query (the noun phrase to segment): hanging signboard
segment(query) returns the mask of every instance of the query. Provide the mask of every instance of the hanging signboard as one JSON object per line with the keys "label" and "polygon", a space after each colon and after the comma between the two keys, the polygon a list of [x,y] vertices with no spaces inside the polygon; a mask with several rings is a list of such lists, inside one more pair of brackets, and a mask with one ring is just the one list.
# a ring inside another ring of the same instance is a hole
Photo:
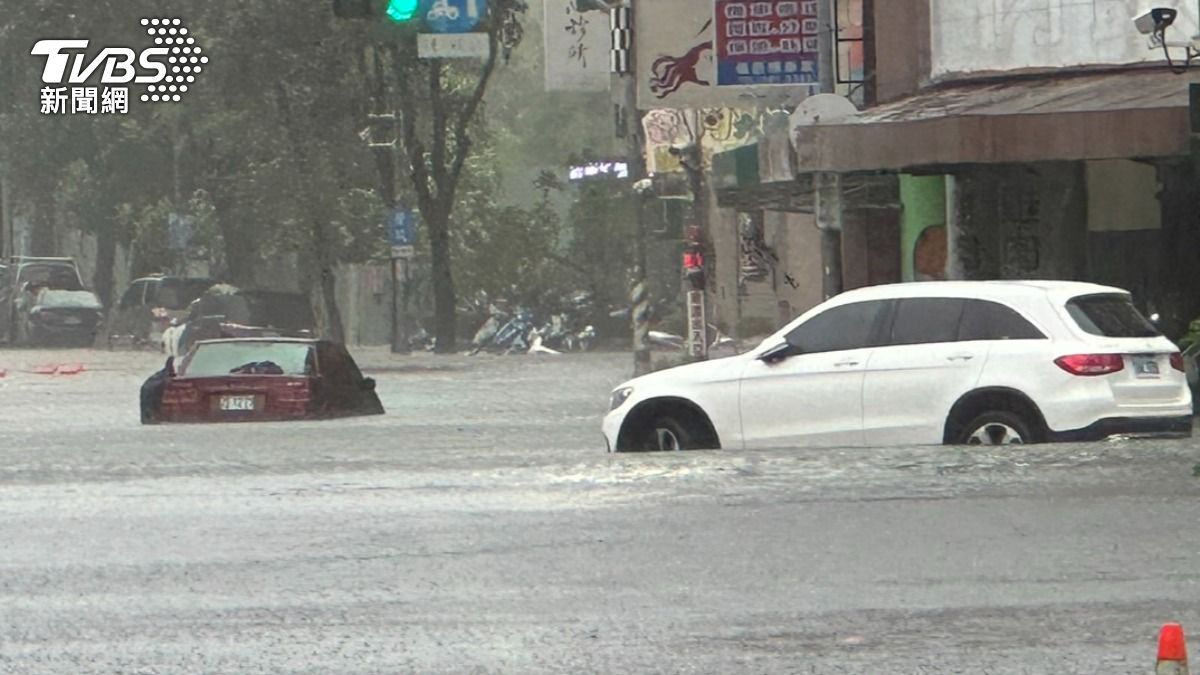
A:
{"label": "hanging signboard", "polygon": [[742,85],[794,84],[818,86],[819,23],[817,17],[817,0],[715,0],[715,37],[717,86]]}
{"label": "hanging signboard", "polygon": [[418,57],[423,59],[432,58],[488,58],[490,47],[488,35],[484,33],[456,33],[454,34],[418,34]]}
{"label": "hanging signboard", "polygon": [[611,37],[607,12],[581,12],[575,0],[546,0],[544,10],[545,90],[550,91],[604,92],[610,88],[609,56]]}
{"label": "hanging signboard", "polygon": [[637,3],[636,25],[657,27],[653,30],[634,30],[638,102],[641,109],[693,109],[715,107],[758,109],[795,105],[813,91],[818,80],[816,0],[655,0]]}

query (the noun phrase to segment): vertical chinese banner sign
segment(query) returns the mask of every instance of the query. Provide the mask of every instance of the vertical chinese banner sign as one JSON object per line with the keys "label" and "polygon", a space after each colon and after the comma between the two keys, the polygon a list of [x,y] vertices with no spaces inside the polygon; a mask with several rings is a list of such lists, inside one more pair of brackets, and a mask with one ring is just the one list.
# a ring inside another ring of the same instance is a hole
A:
{"label": "vertical chinese banner sign", "polygon": [[718,86],[741,85],[798,84],[817,86],[818,82],[818,37],[817,0],[715,0],[717,82]]}
{"label": "vertical chinese banner sign", "polygon": [[580,12],[574,0],[546,0],[544,20],[545,91],[608,92],[610,81],[609,62],[610,40],[609,18],[604,12]]}

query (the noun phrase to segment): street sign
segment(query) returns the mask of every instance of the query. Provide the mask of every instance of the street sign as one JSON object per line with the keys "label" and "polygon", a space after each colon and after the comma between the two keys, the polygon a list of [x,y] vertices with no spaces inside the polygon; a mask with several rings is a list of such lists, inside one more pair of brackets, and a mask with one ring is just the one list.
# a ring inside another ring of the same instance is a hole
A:
{"label": "street sign", "polygon": [[687,293],[688,352],[691,356],[704,359],[707,355],[707,336],[705,310],[705,296],[704,291],[692,290]]}
{"label": "street sign", "polygon": [[388,217],[387,226],[389,244],[394,247],[399,246],[412,246],[415,242],[415,226],[416,216],[412,210],[397,208],[393,208]]}
{"label": "street sign", "polygon": [[488,35],[484,33],[438,34],[424,34],[418,34],[418,57],[423,59],[434,58],[487,58],[490,48]]}
{"label": "street sign", "polygon": [[415,257],[415,247],[411,245],[395,245],[391,247],[391,257],[395,259],[402,259],[407,260]]}
{"label": "street sign", "polygon": [[194,219],[190,216],[183,215],[176,213],[170,213],[168,217],[168,248],[173,251],[177,252],[186,250],[190,243],[194,229]]}
{"label": "street sign", "polygon": [[466,33],[475,29],[483,18],[487,15],[487,0],[434,0],[425,13],[424,20],[425,26],[434,33]]}

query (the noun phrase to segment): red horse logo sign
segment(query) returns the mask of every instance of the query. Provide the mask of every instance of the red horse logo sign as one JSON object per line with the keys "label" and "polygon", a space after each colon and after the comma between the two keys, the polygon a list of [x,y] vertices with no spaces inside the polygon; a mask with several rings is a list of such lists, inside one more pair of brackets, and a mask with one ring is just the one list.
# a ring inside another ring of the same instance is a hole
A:
{"label": "red horse logo sign", "polygon": [[691,83],[702,86],[708,86],[709,82],[700,79],[697,69],[700,59],[703,53],[712,49],[711,42],[706,41],[695,46],[681,57],[665,56],[660,57],[653,62],[651,70],[650,90],[657,98],[661,99],[674,93],[685,84]]}

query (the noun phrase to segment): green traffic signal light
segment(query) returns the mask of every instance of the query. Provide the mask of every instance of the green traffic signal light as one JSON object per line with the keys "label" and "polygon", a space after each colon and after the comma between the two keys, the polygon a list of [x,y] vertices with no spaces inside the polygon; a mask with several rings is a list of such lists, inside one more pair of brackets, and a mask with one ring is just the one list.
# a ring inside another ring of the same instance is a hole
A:
{"label": "green traffic signal light", "polygon": [[389,0],[385,15],[391,21],[399,23],[412,20],[416,13],[418,8],[419,0]]}

